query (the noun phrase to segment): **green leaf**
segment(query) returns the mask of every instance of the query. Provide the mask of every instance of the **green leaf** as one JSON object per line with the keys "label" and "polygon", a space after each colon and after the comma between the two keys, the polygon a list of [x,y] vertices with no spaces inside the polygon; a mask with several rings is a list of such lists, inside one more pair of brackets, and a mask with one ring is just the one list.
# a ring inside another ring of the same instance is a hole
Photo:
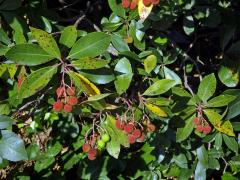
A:
{"label": "green leaf", "polygon": [[111,38],[110,36],[102,32],[92,32],[94,33],[90,33],[83,37],[78,40],[73,46],[69,54],[68,59],[77,59],[85,57],[94,57],[101,54],[106,51],[110,44]]}
{"label": "green leaf", "polygon": [[71,48],[76,41],[77,39],[78,34],[77,30],[75,26],[69,26],[65,28],[64,29],[61,34],[61,36],[59,42],[69,48]]}
{"label": "green leaf", "polygon": [[126,91],[129,87],[132,80],[133,75],[132,70],[131,64],[130,63],[128,59],[124,58],[123,58],[119,60],[115,67],[115,72],[120,74],[121,75],[117,75],[115,82],[114,80],[115,87],[117,91],[118,94],[122,94],[122,93],[126,92]]}
{"label": "green leaf", "polygon": [[237,141],[236,142],[235,138],[227,136],[228,135],[223,134],[223,139],[228,148],[235,152],[237,155],[238,153],[238,151],[239,149]]}
{"label": "green leaf", "polygon": [[16,44],[23,44],[27,43],[26,39],[22,32],[19,30],[15,30],[14,35],[13,33],[13,38]]}
{"label": "green leaf", "polygon": [[7,45],[11,44],[11,41],[5,31],[1,28],[0,29],[0,42],[2,42]]}
{"label": "green leaf", "polygon": [[172,87],[176,85],[176,84],[174,80],[165,79],[161,79],[163,80],[159,80],[157,81],[148,88],[143,94],[143,95],[152,96],[162,94],[166,92],[172,88]]}
{"label": "green leaf", "polygon": [[154,70],[157,64],[157,57],[154,55],[149,55],[144,61],[144,67],[145,71],[149,74],[150,72]]}
{"label": "green leaf", "polygon": [[52,36],[48,33],[42,30],[31,27],[30,28],[30,29],[34,38],[38,41],[39,45],[49,54],[58,59],[61,59],[61,54],[58,46],[56,42]]}
{"label": "green leaf", "polygon": [[123,39],[123,38],[118,35],[112,35],[111,37],[111,41],[114,47],[120,52],[130,51],[129,47],[128,46],[124,40]]}
{"label": "green leaf", "polygon": [[183,23],[183,27],[184,31],[187,35],[191,35],[194,31],[195,27],[194,29],[194,21],[192,16],[188,16],[184,17]]}
{"label": "green leaf", "polygon": [[57,141],[53,146],[49,147],[45,155],[49,157],[54,157],[61,151],[62,147],[62,145]]}
{"label": "green leaf", "polygon": [[53,67],[46,67],[38,70],[29,75],[23,82],[21,88],[19,92],[19,98],[25,98],[31,96],[47,85],[52,78],[52,77],[57,71],[57,67],[55,66],[51,66]]}
{"label": "green leaf", "polygon": [[197,149],[197,157],[199,161],[203,166],[203,167],[207,168],[208,166],[208,154],[206,148],[205,149],[204,145],[203,145]]}
{"label": "green leaf", "polygon": [[225,173],[221,176],[221,179],[224,180],[238,180],[238,178],[233,176],[231,173],[227,172]]}
{"label": "green leaf", "polygon": [[5,2],[4,0],[2,4],[1,2],[0,9],[0,10],[9,11],[11,11],[16,9],[20,7],[21,7],[21,1],[19,0],[5,0]]}
{"label": "green leaf", "polygon": [[0,140],[0,156],[5,159],[12,161],[28,160],[27,159],[27,154],[24,146],[24,142],[18,136],[12,132],[7,130],[3,130],[1,131],[2,137]]}
{"label": "green leaf", "polygon": [[47,158],[43,158],[40,160],[36,161],[35,165],[34,166],[34,170],[37,172],[41,172],[43,170],[47,169],[55,162],[55,158],[53,157],[49,157]]}
{"label": "green leaf", "polygon": [[197,94],[201,100],[205,102],[211,97],[212,97],[215,92],[216,88],[216,79],[214,75],[215,74],[212,74],[205,76],[201,82],[199,86]]}
{"label": "green leaf", "polygon": [[116,1],[117,0],[108,0],[108,3],[112,11],[117,15],[121,17],[125,17],[125,10],[120,6],[122,5],[118,5]]}
{"label": "green leaf", "polygon": [[5,55],[10,48],[7,46],[0,44],[0,56],[1,56]]}
{"label": "green leaf", "polygon": [[108,64],[109,62],[110,61],[106,60],[94,58],[84,57],[86,58],[82,58],[76,61],[72,61],[71,64],[75,67],[82,69],[97,69],[102,68]]}
{"label": "green leaf", "polygon": [[183,141],[188,138],[191,134],[194,128],[193,119],[195,116],[196,115],[192,116],[188,119],[185,122],[185,126],[181,128],[177,128],[176,137],[176,141],[179,142]]}
{"label": "green leaf", "polygon": [[104,68],[93,70],[83,70],[79,72],[93,82],[99,84],[106,84],[111,82],[114,81],[115,77],[113,74],[112,69],[104,67]]}
{"label": "green leaf", "polygon": [[12,126],[13,122],[13,120],[9,117],[4,115],[0,115],[0,129],[5,129],[11,126]]}
{"label": "green leaf", "polygon": [[176,73],[165,66],[164,67],[164,74],[166,79],[170,79],[175,81],[176,84],[182,84],[182,82],[180,78]]}
{"label": "green leaf", "polygon": [[208,107],[220,107],[225,106],[227,105],[235,99],[236,99],[236,97],[231,95],[222,95],[215,97],[208,101],[206,105]]}
{"label": "green leaf", "polygon": [[215,137],[215,146],[216,150],[219,150],[222,146],[222,134],[221,133],[217,133]]}
{"label": "green leaf", "polygon": [[112,94],[110,93],[104,93],[106,94],[102,94],[88,97],[88,101],[98,101],[105,98],[106,97]]}
{"label": "green leaf", "polygon": [[39,65],[50,61],[50,60],[54,59],[54,57],[50,55],[39,46],[35,44],[20,44],[11,48],[5,55],[8,59],[20,65],[24,65],[31,66]]}
{"label": "green leaf", "polygon": [[209,109],[205,109],[207,110],[204,110],[204,114],[208,117],[208,119],[210,122],[214,127],[216,129],[221,132],[230,136],[235,136],[232,125],[230,121],[222,121],[222,116],[213,110]]}
{"label": "green leaf", "polygon": [[236,87],[238,85],[239,81],[239,72],[233,68],[232,68],[225,66],[222,65],[219,70],[218,73],[218,74],[220,81],[228,87]]}
{"label": "green leaf", "polygon": [[178,154],[180,155],[175,155],[173,156],[173,160],[179,167],[184,168],[188,168],[188,162],[186,156],[183,154]]}

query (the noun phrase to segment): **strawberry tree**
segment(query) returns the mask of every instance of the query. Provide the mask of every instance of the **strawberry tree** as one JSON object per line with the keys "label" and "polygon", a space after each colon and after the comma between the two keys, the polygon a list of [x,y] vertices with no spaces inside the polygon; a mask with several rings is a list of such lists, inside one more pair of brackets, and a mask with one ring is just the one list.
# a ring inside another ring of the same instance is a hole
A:
{"label": "strawberry tree", "polygon": [[239,35],[239,3],[231,1],[201,1],[138,0],[76,1],[69,4],[63,1],[41,1],[0,0],[0,170],[0,179],[70,179],[224,179],[238,179],[240,173],[239,146],[240,116],[239,63],[240,55],[238,51],[240,43]]}

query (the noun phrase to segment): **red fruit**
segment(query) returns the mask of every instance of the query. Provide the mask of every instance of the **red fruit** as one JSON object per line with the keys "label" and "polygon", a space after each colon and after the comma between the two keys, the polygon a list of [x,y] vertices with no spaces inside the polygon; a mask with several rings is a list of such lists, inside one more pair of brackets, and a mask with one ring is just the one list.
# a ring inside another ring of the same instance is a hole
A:
{"label": "red fruit", "polygon": [[72,112],[72,106],[67,104],[65,104],[64,107],[64,112],[66,112],[67,113]]}
{"label": "red fruit", "polygon": [[67,94],[70,96],[74,96],[75,94],[75,88],[73,87],[68,87],[67,90]]}
{"label": "red fruit", "polygon": [[137,1],[135,0],[133,0],[130,5],[130,9],[133,10],[137,7]]}
{"label": "red fruit", "polygon": [[135,129],[132,133],[133,136],[134,134],[135,138],[139,138],[141,135],[141,131],[139,129]]}
{"label": "red fruit", "polygon": [[143,0],[143,4],[146,6],[150,6],[152,2],[150,1],[152,0]]}
{"label": "red fruit", "polygon": [[90,155],[88,153],[88,159],[92,161],[96,159],[96,156]]}
{"label": "red fruit", "polygon": [[75,105],[78,103],[78,98],[74,96],[71,96],[67,98],[67,104],[74,106]]}
{"label": "red fruit", "polygon": [[198,125],[197,124],[196,129],[198,132],[202,132],[203,130],[203,126],[202,125]]}
{"label": "red fruit", "polygon": [[203,127],[203,133],[206,135],[210,133],[212,129],[210,125],[207,125]]}
{"label": "red fruit", "polygon": [[88,159],[91,160],[95,160],[97,155],[97,149],[93,148],[89,150],[91,151],[88,152]]}
{"label": "red fruit", "polygon": [[142,132],[140,137],[138,139],[139,142],[144,142],[145,140],[145,136],[144,132]]}
{"label": "red fruit", "polygon": [[154,6],[155,5],[159,4],[160,0],[151,0],[151,2]]}
{"label": "red fruit", "polygon": [[64,92],[64,88],[62,87],[58,87],[56,91],[56,93],[58,97],[62,96]]}
{"label": "red fruit", "polygon": [[124,126],[124,130],[126,133],[130,133],[133,132],[134,128],[134,125],[132,124],[127,124]]}
{"label": "red fruit", "polygon": [[197,117],[193,119],[193,122],[196,126],[201,124],[201,119]]}
{"label": "red fruit", "polygon": [[63,107],[63,103],[59,100],[58,100],[53,104],[53,108],[56,112],[60,112],[61,111]]}
{"label": "red fruit", "polygon": [[122,130],[124,126],[124,124],[120,121],[122,120],[117,119],[115,124],[118,129]]}
{"label": "red fruit", "polygon": [[134,135],[130,134],[128,136],[128,140],[130,144],[134,144],[136,141],[136,137]]}
{"label": "red fruit", "polygon": [[130,0],[122,0],[122,7],[125,8],[129,8],[131,3]]}
{"label": "red fruit", "polygon": [[82,146],[82,148],[83,152],[88,153],[89,152],[91,148],[90,144],[86,143]]}

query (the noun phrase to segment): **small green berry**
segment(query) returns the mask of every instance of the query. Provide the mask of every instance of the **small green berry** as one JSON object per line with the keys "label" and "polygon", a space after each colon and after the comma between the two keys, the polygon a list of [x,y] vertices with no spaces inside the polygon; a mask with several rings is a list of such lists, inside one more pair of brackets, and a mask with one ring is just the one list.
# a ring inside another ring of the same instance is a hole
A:
{"label": "small green berry", "polygon": [[104,141],[100,139],[100,140],[97,141],[97,144],[98,148],[103,149],[105,146],[105,142]]}
{"label": "small green berry", "polygon": [[107,134],[103,134],[101,138],[105,143],[109,141],[110,141],[110,136]]}

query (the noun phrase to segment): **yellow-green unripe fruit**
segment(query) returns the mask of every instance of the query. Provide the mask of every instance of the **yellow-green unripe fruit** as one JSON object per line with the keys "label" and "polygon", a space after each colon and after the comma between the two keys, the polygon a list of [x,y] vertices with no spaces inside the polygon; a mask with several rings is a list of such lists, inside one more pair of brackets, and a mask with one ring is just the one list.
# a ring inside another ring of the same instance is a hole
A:
{"label": "yellow-green unripe fruit", "polygon": [[97,144],[98,148],[103,149],[105,146],[105,142],[104,141],[100,139],[100,140],[97,141]]}
{"label": "yellow-green unripe fruit", "polygon": [[101,138],[105,143],[109,141],[110,141],[110,136],[107,134],[103,134]]}

